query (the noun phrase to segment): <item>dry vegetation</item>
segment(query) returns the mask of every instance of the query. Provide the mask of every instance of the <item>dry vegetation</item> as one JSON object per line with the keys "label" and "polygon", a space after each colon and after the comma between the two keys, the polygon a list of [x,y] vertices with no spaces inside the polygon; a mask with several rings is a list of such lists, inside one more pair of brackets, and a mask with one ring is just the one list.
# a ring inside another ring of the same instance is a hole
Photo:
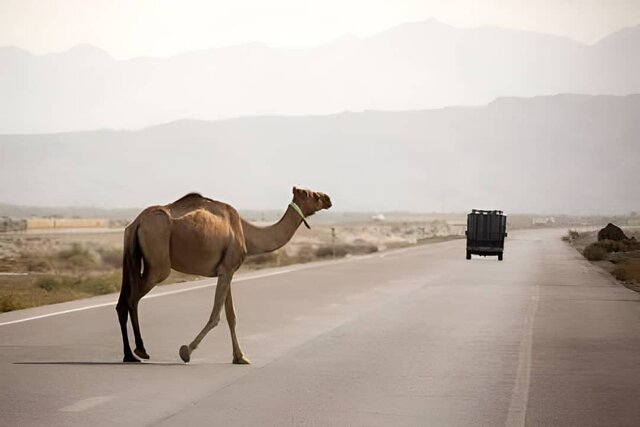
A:
{"label": "dry vegetation", "polygon": [[[10,233],[0,234],[0,312],[8,311],[99,295],[118,292],[121,280],[122,240],[122,230],[100,232],[60,233]],[[458,237],[464,230],[451,228],[445,221],[434,220],[426,222],[368,223],[343,224],[334,227],[335,237],[329,225],[314,226],[312,230],[301,228],[289,244],[276,252],[248,257],[241,269],[242,271],[368,254],[383,250],[441,241]],[[163,284],[193,280],[198,277],[175,272]]]}
{"label": "dry vegetation", "polygon": [[614,253],[625,253],[640,250],[640,243],[635,241],[620,241],[606,240],[607,239],[591,243],[583,249],[583,255],[588,259],[592,261],[609,260],[609,254]]}
{"label": "dry vegetation", "polygon": [[576,249],[582,253],[585,258],[611,273],[614,277],[624,283],[627,287],[636,291],[640,292],[640,242],[638,242],[640,235],[640,231],[627,229],[625,232],[631,238],[636,237],[632,240],[621,241],[605,240],[597,241],[597,231],[579,232],[570,230],[563,240],[570,242]]}
{"label": "dry vegetation", "polygon": [[[119,291],[121,279],[122,245],[122,232],[117,232],[56,234],[50,233],[35,234],[25,233],[0,234],[0,312],[8,311],[41,305],[61,302]],[[192,279],[196,277],[174,273],[167,281],[172,283]]]}

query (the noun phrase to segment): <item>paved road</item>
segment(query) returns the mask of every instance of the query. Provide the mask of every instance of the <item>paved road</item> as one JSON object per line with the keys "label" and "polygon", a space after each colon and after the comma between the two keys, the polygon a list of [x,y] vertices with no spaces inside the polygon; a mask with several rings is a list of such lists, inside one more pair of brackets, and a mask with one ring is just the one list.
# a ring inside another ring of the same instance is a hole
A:
{"label": "paved road", "polygon": [[[209,334],[188,365],[181,364],[176,350],[193,338],[209,315],[214,291],[211,281],[160,287],[141,303],[141,329],[153,363],[121,365],[119,332],[112,295],[0,315],[0,409],[2,425],[222,425],[375,425],[458,426],[547,425],[570,426],[637,425],[640,421],[640,296],[617,284],[560,241],[561,230],[511,232],[503,263],[492,258],[464,260],[464,241],[455,241],[336,262],[260,272],[257,276],[243,276],[233,285],[241,346],[254,363],[249,366],[232,366],[229,333],[224,323]],[[62,311],[67,313],[21,321]]]}

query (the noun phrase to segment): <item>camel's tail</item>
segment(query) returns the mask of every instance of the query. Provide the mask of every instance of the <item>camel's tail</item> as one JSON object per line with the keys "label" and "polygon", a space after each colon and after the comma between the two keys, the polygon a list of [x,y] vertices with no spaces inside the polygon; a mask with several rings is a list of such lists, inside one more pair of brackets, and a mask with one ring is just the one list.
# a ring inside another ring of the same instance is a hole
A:
{"label": "camel's tail", "polygon": [[119,301],[125,303],[127,298],[131,295],[131,290],[138,287],[141,279],[142,259],[143,259],[137,235],[138,225],[139,224],[135,223],[125,229],[123,255],[122,283]]}

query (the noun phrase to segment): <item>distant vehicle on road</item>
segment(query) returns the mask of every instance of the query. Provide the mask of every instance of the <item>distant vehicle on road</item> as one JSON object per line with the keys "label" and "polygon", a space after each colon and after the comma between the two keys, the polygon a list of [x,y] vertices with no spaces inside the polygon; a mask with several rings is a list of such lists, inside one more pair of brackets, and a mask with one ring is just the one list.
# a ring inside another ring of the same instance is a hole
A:
{"label": "distant vehicle on road", "polygon": [[501,210],[478,210],[474,209],[467,215],[467,229],[465,233],[467,238],[466,255],[466,259],[471,259],[472,254],[487,256],[493,256],[497,255],[499,261],[503,261],[504,240],[507,235],[506,230],[506,217]]}

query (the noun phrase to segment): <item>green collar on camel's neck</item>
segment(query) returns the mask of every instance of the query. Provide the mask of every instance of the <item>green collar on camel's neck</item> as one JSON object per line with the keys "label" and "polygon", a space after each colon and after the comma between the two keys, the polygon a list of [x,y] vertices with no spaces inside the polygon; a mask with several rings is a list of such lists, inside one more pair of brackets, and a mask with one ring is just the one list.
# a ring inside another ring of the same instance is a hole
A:
{"label": "green collar on camel's neck", "polygon": [[300,216],[303,222],[308,229],[310,229],[310,227],[306,220],[306,218],[300,207],[294,202],[291,202],[290,205]]}

